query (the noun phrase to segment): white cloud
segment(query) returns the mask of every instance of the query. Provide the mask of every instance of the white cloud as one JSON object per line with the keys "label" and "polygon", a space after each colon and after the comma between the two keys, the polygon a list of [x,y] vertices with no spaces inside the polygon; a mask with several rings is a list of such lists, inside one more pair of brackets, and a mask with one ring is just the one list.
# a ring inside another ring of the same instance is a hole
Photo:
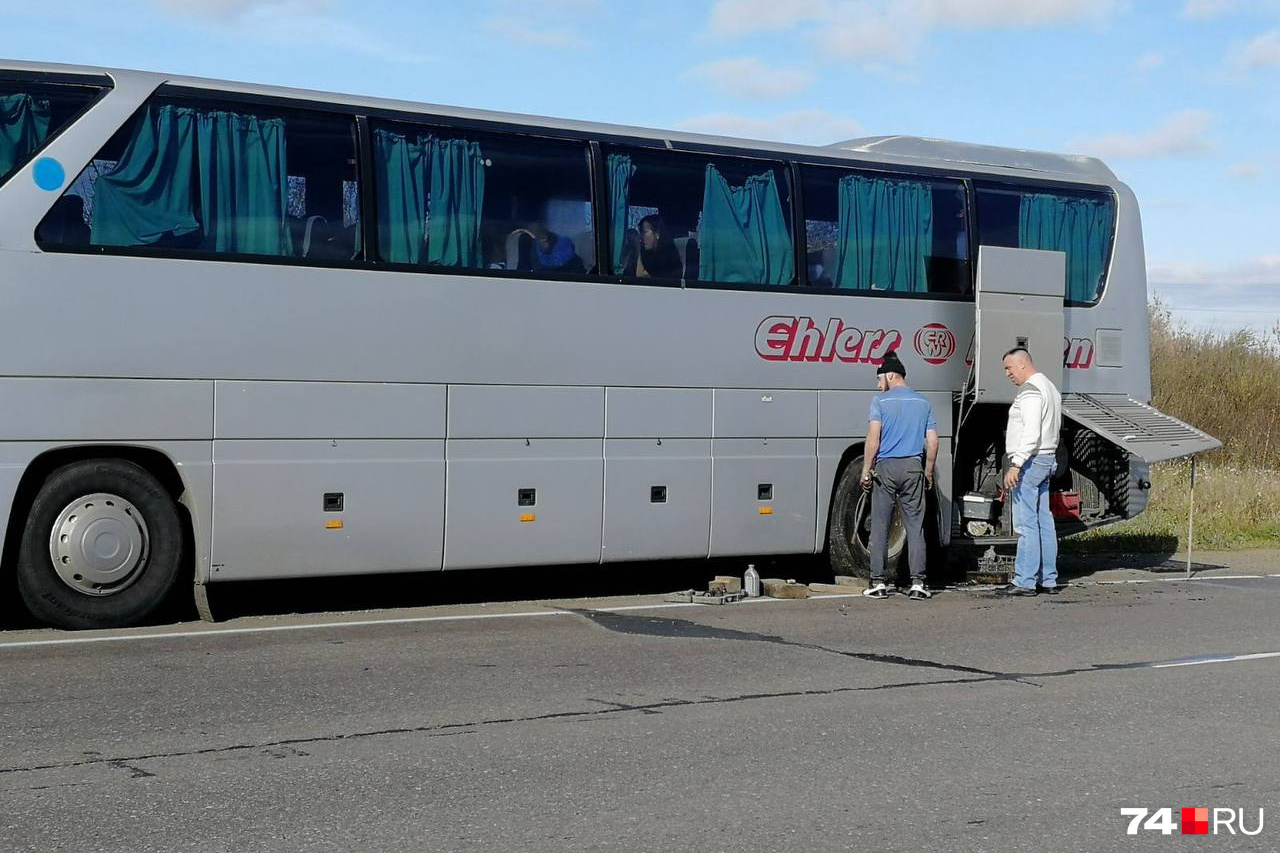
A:
{"label": "white cloud", "polygon": [[1186,110],[1169,116],[1154,128],[1146,132],[1113,134],[1089,138],[1079,138],[1069,143],[1071,149],[1105,159],[1148,159],[1187,156],[1203,153],[1213,149],[1216,144],[1205,135],[1214,117],[1204,110]]}
{"label": "white cloud", "polygon": [[228,19],[247,15],[278,12],[303,13],[310,15],[329,13],[332,8],[332,0],[152,0],[159,6],[179,12],[205,17]]}
{"label": "white cloud", "polygon": [[1273,285],[1280,287],[1280,255],[1266,255],[1241,262],[1217,265],[1193,263],[1174,263],[1161,266],[1153,266],[1148,269],[1148,282],[1154,285],[1250,286]]}
{"label": "white cloud", "polygon": [[1165,64],[1165,56],[1159,52],[1153,51],[1143,55],[1136,60],[1133,66],[1134,70],[1139,73],[1149,73],[1161,67]]}
{"label": "white cloud", "polygon": [[689,118],[677,123],[678,128],[700,133],[796,143],[824,145],[865,134],[861,124],[854,120],[838,116],[822,110],[797,110],[766,118],[744,116],[730,113],[714,113]]}
{"label": "white cloud", "polygon": [[486,28],[510,40],[540,46],[558,48],[576,48],[588,46],[586,40],[572,30],[565,28],[532,28],[524,18],[501,16],[487,19],[483,24]]}
{"label": "white cloud", "polygon": [[808,88],[815,81],[811,74],[801,69],[771,66],[753,56],[709,62],[690,70],[689,76],[703,81],[719,93],[732,96],[763,99],[774,99],[785,98]]}
{"label": "white cloud", "polygon": [[1034,28],[1106,19],[1120,7],[1119,0],[1022,0],[916,0],[912,2],[890,3],[891,6],[918,7],[924,17],[935,25],[959,28]]}
{"label": "white cloud", "polygon": [[730,37],[803,28],[827,57],[867,64],[884,60],[901,63],[911,62],[929,33],[938,29],[968,30],[981,29],[1034,28],[1105,20],[1121,6],[1122,0],[915,0],[793,0],[789,3],[778,0],[718,0],[712,10],[708,28],[713,35]]}
{"label": "white cloud", "polygon": [[857,14],[842,14],[825,23],[814,35],[823,54],[833,59],[845,60],[863,64],[872,64],[883,59],[904,64],[911,62],[925,36],[925,29],[916,22],[904,19],[902,13],[869,11]]}
{"label": "white cloud", "polygon": [[830,0],[791,0],[785,3],[778,0],[719,0],[712,9],[709,27],[712,34],[731,37],[760,32],[773,32],[789,30],[800,24],[818,21],[829,15],[836,4]]}
{"label": "white cloud", "polygon": [[1264,67],[1280,65],[1280,28],[1262,34],[1245,44],[1234,49],[1229,58],[1230,63],[1239,68],[1250,70]]}
{"label": "white cloud", "polygon": [[1237,5],[1237,0],[1186,0],[1182,13],[1184,17],[1196,20],[1206,20],[1233,11]]}
{"label": "white cloud", "polygon": [[1236,178],[1243,180],[1249,180],[1260,177],[1263,173],[1263,167],[1256,163],[1250,163],[1246,162],[1232,165],[1228,167],[1227,171],[1230,176]]}

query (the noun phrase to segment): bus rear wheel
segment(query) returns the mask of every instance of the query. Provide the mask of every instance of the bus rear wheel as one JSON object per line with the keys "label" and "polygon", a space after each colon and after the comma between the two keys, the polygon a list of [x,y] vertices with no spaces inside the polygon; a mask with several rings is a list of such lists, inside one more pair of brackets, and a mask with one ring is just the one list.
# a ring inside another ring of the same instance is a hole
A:
{"label": "bus rear wheel", "polygon": [[164,601],[178,577],[183,553],[183,528],[174,500],[154,476],[136,463],[113,459],[96,459],[67,464],[51,473],[36,495],[25,523],[16,569],[18,589],[29,611],[38,619],[63,628],[114,628],[137,624]]}
{"label": "bus rear wheel", "polygon": [[[871,493],[863,490],[859,481],[864,458],[860,456],[850,462],[843,471],[836,488],[829,519],[828,542],[829,561],[834,574],[866,578],[870,578],[870,553],[869,549]],[[890,523],[886,564],[887,580],[892,583],[897,580],[899,564],[906,545],[906,532],[896,507]]]}

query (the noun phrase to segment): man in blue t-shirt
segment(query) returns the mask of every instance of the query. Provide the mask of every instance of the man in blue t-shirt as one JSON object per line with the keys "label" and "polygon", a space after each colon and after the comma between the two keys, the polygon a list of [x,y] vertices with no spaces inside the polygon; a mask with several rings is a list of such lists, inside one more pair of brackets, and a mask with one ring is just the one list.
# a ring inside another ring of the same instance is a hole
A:
{"label": "man in blue t-shirt", "polygon": [[906,531],[909,562],[912,584],[907,596],[914,600],[926,600],[931,597],[926,584],[926,549],[923,530],[927,489],[932,489],[934,468],[938,447],[937,424],[928,401],[906,384],[906,370],[895,351],[889,351],[877,371],[878,394],[872,401],[869,412],[867,440],[861,476],[863,489],[872,489],[871,529],[870,533],[871,585],[863,594],[876,599],[887,598],[891,591],[886,583],[886,554],[893,507],[897,504]]}

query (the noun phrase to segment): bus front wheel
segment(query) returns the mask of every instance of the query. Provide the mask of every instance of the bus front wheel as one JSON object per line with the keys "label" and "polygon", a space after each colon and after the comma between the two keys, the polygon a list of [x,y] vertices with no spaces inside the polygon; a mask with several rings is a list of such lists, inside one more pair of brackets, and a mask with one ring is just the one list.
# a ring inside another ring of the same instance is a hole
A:
{"label": "bus front wheel", "polygon": [[153,475],[136,463],[115,459],[96,459],[67,464],[51,473],[34,498],[24,529],[16,569],[18,586],[22,599],[34,617],[62,628],[114,628],[135,624],[152,612],[168,595],[179,574],[183,550],[183,528],[175,502]]}
{"label": "bus front wheel", "polygon": [[[869,547],[871,494],[861,488],[860,477],[864,458],[860,456],[851,461],[844,469],[837,485],[829,519],[828,541],[829,561],[834,574],[866,578],[870,577],[870,554]],[[890,526],[886,559],[886,571],[890,583],[896,580],[900,560],[905,549],[906,531],[895,507]]]}

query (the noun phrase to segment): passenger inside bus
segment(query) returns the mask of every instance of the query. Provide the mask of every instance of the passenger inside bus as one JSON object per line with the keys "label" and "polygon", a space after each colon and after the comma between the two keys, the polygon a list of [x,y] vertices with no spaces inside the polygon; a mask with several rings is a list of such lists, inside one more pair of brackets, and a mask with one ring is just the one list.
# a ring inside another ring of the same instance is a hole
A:
{"label": "passenger inside bus", "polygon": [[[585,263],[577,251],[575,243],[571,238],[550,230],[541,222],[534,222],[522,228],[517,229],[508,236],[508,268],[533,271],[544,271],[582,274],[586,272]],[[513,248],[516,255],[513,266],[510,258]]]}
{"label": "passenger inside bus", "polygon": [[609,226],[613,274],[672,283],[712,282],[788,287],[795,284],[794,254],[786,211],[791,199],[787,171],[768,161],[666,151],[612,149],[606,157],[611,209]]}
{"label": "passenger inside bus", "polygon": [[[677,279],[683,278],[685,266],[669,229],[660,215],[652,214],[641,219],[638,225],[635,241],[629,245],[629,251],[624,268],[624,274],[640,278]],[[686,258],[688,251],[686,242]]]}

